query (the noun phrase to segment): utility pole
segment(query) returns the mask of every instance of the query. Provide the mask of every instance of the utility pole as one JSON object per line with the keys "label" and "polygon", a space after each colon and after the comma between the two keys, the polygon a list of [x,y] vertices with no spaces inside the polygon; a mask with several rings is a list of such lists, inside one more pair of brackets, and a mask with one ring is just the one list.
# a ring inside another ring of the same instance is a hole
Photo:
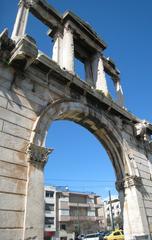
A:
{"label": "utility pole", "polygon": [[110,213],[111,217],[111,222],[112,230],[114,230],[114,221],[113,217],[112,208],[111,196],[111,192],[109,190],[109,199],[110,209],[111,215]]}
{"label": "utility pole", "polygon": [[80,224],[79,215],[79,211],[78,202],[77,205],[77,215],[78,227],[78,234],[80,234]]}

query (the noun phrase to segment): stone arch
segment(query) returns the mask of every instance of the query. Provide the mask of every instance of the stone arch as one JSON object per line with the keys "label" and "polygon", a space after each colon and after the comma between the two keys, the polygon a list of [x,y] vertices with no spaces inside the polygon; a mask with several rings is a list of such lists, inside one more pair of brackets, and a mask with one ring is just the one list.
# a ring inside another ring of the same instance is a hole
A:
{"label": "stone arch", "polygon": [[[29,160],[29,169],[26,207],[27,211],[25,217],[25,228],[31,220],[30,216],[34,216],[34,212],[37,211],[37,219],[32,220],[33,229],[39,227],[39,236],[43,237],[43,225],[42,221],[44,218],[44,214],[42,205],[44,200],[43,187],[43,168],[50,150],[45,147],[45,142],[47,131],[50,126],[52,121],[59,120],[70,120],[83,126],[91,132],[102,144],[105,148],[112,162],[115,171],[116,179],[116,185],[120,198],[120,202],[123,215],[125,238],[128,240],[133,240],[133,234],[139,236],[138,232],[133,233],[131,224],[134,222],[134,217],[138,220],[137,225],[137,229],[140,229],[140,236],[142,236],[146,233],[147,238],[149,235],[148,225],[145,212],[143,210],[143,202],[142,195],[138,190],[141,183],[141,179],[137,173],[137,169],[135,169],[134,163],[131,151],[127,142],[115,123],[114,119],[110,119],[110,114],[102,109],[99,112],[94,108],[84,102],[63,98],[49,103],[40,114],[34,126],[30,141],[31,145]],[[35,233],[31,230],[25,230],[25,237]],[[36,198],[36,205],[33,211],[32,205]],[[130,215],[132,210],[134,211],[134,216]],[[141,215],[141,210],[142,212],[142,218]]]}
{"label": "stone arch", "polygon": [[45,146],[45,141],[48,129],[50,126],[52,121],[61,119],[70,120],[81,125],[90,131],[99,141],[103,145],[107,152],[114,168],[117,180],[117,181],[121,181],[127,175],[134,175],[134,169],[131,163],[128,158],[127,148],[127,144],[121,135],[121,134],[116,125],[111,121],[106,116],[105,112],[98,112],[94,109],[86,104],[76,101],[69,99],[62,99],[49,103],[45,108],[38,118],[34,126],[33,131],[31,138],[31,143],[40,146]]}

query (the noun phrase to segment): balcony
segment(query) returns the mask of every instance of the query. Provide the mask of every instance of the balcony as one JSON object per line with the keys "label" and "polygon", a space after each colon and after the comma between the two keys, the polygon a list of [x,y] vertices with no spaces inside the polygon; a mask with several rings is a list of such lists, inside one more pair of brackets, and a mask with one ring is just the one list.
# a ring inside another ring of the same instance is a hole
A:
{"label": "balcony", "polygon": [[56,231],[56,229],[55,225],[45,224],[45,231]]}
{"label": "balcony", "polygon": [[69,209],[69,205],[67,201],[59,201],[59,209]]}
{"label": "balcony", "polygon": [[94,207],[97,208],[103,208],[103,204],[102,203],[100,204],[94,204]]}
{"label": "balcony", "polygon": [[89,203],[77,203],[69,202],[69,206],[71,207],[75,207],[80,208],[78,207],[91,208],[102,208],[103,206],[103,204],[99,204]]}
{"label": "balcony", "polygon": [[69,221],[70,221],[70,216],[62,215],[59,216],[59,221],[61,222],[62,221],[66,221],[64,222]]}
{"label": "balcony", "polygon": [[75,221],[79,219],[81,221],[94,221],[98,220],[97,217],[93,216],[71,216],[69,217],[70,219],[68,220],[73,221]]}
{"label": "balcony", "polygon": [[45,203],[54,204],[55,204],[55,198],[53,198],[45,197]]}
{"label": "balcony", "polygon": [[69,202],[69,206],[72,207],[78,207],[76,208],[82,207],[86,207],[86,208],[90,207],[90,204],[86,203],[79,203]]}
{"label": "balcony", "polygon": [[55,212],[53,211],[45,210],[45,216],[50,217],[55,217]]}

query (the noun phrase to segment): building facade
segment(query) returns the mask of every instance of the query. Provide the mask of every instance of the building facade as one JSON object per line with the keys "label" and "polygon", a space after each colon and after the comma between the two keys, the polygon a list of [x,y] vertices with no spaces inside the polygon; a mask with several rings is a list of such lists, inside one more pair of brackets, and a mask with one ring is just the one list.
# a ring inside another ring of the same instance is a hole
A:
{"label": "building facade", "polygon": [[75,192],[71,191],[66,187],[61,187],[45,186],[45,239],[51,239],[51,237],[57,239],[73,239],[76,235],[80,234],[84,234],[99,231],[105,227],[104,206],[102,202],[101,197],[96,195],[95,193],[91,193]]}
{"label": "building facade", "polygon": [[44,233],[45,239],[50,239],[54,237],[56,232],[56,188],[52,186],[45,186],[45,231]]}
{"label": "building facade", "polygon": [[122,227],[122,214],[120,204],[120,202],[118,198],[116,198],[111,200],[111,204],[110,201],[104,201],[105,219],[106,217],[107,227],[111,229],[113,224],[115,228],[120,227]]}

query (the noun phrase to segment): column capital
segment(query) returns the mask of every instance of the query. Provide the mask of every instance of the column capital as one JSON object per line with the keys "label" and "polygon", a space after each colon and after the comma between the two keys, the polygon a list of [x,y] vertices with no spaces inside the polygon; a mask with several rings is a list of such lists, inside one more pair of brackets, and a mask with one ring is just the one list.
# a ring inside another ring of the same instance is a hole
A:
{"label": "column capital", "polygon": [[32,143],[30,143],[27,148],[27,151],[26,152],[28,157],[28,161],[33,165],[36,167],[40,168],[44,168],[45,165],[48,159],[48,155],[54,150],[50,148],[46,148],[44,147],[38,146]]}
{"label": "column capital", "polygon": [[74,31],[72,27],[69,23],[67,23],[64,25],[64,29],[67,31],[72,33],[72,35]]}
{"label": "column capital", "polygon": [[18,6],[21,6],[22,4],[27,8],[29,8],[34,5],[38,3],[38,0],[20,0]]}
{"label": "column capital", "polygon": [[140,122],[135,124],[135,134],[137,137],[141,137],[144,141],[149,141],[150,139],[150,137],[147,132],[147,128],[149,127],[149,122],[148,122],[144,120]]}
{"label": "column capital", "polygon": [[119,191],[121,191],[125,189],[125,188],[129,188],[133,186],[140,187],[142,184],[141,177],[137,176],[127,176],[121,180],[116,181],[116,189]]}

